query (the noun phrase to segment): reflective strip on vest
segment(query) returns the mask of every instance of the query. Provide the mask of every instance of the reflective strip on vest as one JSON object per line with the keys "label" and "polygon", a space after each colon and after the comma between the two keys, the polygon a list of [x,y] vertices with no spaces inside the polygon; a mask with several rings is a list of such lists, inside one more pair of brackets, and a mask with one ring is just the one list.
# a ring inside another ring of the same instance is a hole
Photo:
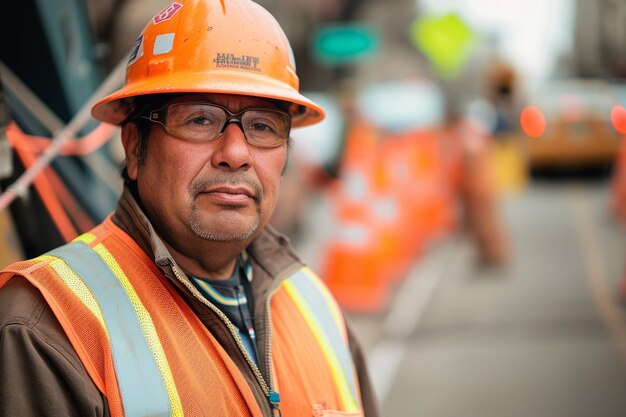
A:
{"label": "reflective strip on vest", "polygon": [[336,314],[334,302],[321,284],[316,281],[320,279],[307,268],[302,268],[281,284],[295,303],[302,314],[319,344],[331,368],[334,380],[339,392],[344,409],[348,412],[355,412],[359,410],[354,377],[354,368],[352,358],[342,331],[344,324],[340,316]]}
{"label": "reflective strip on vest", "polygon": [[110,345],[125,417],[154,416],[170,416],[170,404],[164,383],[154,358],[145,338],[135,310],[125,290],[117,278],[98,254],[84,242],[76,241],[48,253],[50,255],[64,260],[67,264],[84,282],[90,289],[99,304],[110,339]]}

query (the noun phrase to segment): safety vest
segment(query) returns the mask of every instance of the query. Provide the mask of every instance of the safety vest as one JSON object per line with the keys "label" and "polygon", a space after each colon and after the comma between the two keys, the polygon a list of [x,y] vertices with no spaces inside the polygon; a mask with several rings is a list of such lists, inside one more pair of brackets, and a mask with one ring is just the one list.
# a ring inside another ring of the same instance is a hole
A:
{"label": "safety vest", "polygon": [[[107,219],[104,223],[70,243],[35,259],[11,265],[0,273],[0,287],[13,275],[22,275],[39,289],[55,314],[94,383],[107,398],[112,416],[263,416],[249,385],[237,366],[152,261],[129,236]],[[345,323],[335,302],[319,279],[304,266],[282,281],[270,300],[272,324],[272,392],[265,392],[276,403],[280,394],[280,410],[283,416],[362,416],[362,409],[356,373],[348,345]]]}

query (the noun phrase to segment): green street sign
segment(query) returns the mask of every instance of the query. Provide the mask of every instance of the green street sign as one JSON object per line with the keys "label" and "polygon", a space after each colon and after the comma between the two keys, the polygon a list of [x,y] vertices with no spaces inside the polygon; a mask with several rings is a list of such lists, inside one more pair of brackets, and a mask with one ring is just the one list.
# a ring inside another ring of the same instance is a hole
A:
{"label": "green street sign", "polygon": [[365,59],[372,55],[376,52],[379,42],[379,35],[374,29],[365,25],[348,24],[344,25],[336,25],[323,27],[316,32],[313,37],[312,42],[314,57],[319,63],[327,65],[335,65],[354,62]]}

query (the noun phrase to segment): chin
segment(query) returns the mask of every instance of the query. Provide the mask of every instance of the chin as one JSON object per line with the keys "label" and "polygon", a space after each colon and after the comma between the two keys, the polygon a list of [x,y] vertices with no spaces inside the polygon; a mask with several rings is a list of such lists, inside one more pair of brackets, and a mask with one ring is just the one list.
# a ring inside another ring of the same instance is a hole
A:
{"label": "chin", "polygon": [[205,240],[216,242],[239,242],[247,240],[255,236],[260,229],[260,222],[258,219],[247,227],[216,227],[216,225],[209,227],[203,225],[198,222],[191,222],[191,230],[199,237]]}

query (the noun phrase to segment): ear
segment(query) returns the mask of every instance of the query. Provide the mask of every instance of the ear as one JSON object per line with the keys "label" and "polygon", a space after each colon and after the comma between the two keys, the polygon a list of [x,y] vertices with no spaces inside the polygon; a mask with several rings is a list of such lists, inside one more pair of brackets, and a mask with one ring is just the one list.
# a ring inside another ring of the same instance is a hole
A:
{"label": "ear", "polygon": [[287,171],[289,162],[290,151],[292,146],[292,141],[291,137],[289,137],[287,145],[287,149],[285,161],[283,168],[281,172],[281,177],[283,177]]}
{"label": "ear", "polygon": [[139,161],[138,159],[139,155],[139,132],[137,126],[133,123],[127,123],[122,127],[121,136],[122,144],[125,152],[126,162],[126,167],[128,175],[131,180],[137,180]]}
{"label": "ear", "polygon": [[288,167],[289,160],[290,159],[286,158],[284,166],[281,172],[281,177],[283,177],[287,171]]}

